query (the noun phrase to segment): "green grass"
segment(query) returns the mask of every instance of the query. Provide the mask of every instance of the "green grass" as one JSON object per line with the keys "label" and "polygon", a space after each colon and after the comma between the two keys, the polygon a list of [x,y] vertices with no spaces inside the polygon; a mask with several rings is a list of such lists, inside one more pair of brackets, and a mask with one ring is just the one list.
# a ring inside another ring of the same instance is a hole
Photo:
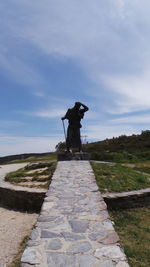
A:
{"label": "green grass", "polygon": [[150,174],[150,167],[134,167],[134,169],[139,171],[142,172],[149,174]]}
{"label": "green grass", "polygon": [[[27,176],[26,171],[25,173],[24,168],[23,168],[19,169],[19,170],[8,173],[5,177],[5,181],[12,182],[12,183],[16,183],[25,182],[26,180],[27,179],[23,178]],[[31,176],[31,174],[30,174],[27,175],[29,176]]]}
{"label": "green grass", "polygon": [[[18,184],[22,182],[26,182],[28,181],[26,177],[31,177],[31,182],[37,181],[43,183],[47,181],[47,183],[42,185],[41,183],[40,187],[44,188],[48,188],[49,184],[50,184],[53,173],[56,167],[56,162],[52,161],[53,162],[42,162],[30,164],[16,171],[8,173],[5,177],[5,180],[9,182],[14,184]],[[38,169],[40,169],[44,168],[47,167],[47,169],[43,169],[45,170],[39,172]],[[28,172],[32,170],[37,170],[37,171],[33,173],[30,173]],[[28,187],[32,187],[33,186],[31,185]],[[46,177],[41,177],[44,175]],[[34,188],[36,186],[34,185],[33,185]]]}
{"label": "green grass", "polygon": [[51,166],[51,162],[36,162],[38,163],[33,163],[26,166],[25,167],[26,172],[27,171],[34,170],[41,168],[50,167]]}
{"label": "green grass", "polygon": [[131,267],[149,267],[150,265],[150,209],[148,208],[136,208],[138,209],[115,211],[110,212],[111,218],[115,223],[115,228],[118,233],[120,238],[120,242],[125,251],[126,256],[127,255],[129,263]]}
{"label": "green grass", "polygon": [[121,164],[110,165],[106,164],[95,163],[91,163],[92,167],[94,171],[97,183],[101,192],[121,192],[126,191],[137,190],[145,188],[150,187],[150,181],[149,181],[147,176],[138,172],[135,170],[131,168],[126,166],[122,166]]}

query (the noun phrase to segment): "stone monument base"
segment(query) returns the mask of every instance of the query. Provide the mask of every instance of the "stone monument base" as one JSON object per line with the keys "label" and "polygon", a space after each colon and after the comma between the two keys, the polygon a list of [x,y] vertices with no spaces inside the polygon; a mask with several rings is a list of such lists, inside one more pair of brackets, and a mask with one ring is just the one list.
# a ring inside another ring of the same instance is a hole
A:
{"label": "stone monument base", "polygon": [[90,160],[90,154],[85,152],[74,152],[76,153],[69,152],[65,151],[67,152],[61,152],[57,153],[57,160],[60,161],[76,160]]}

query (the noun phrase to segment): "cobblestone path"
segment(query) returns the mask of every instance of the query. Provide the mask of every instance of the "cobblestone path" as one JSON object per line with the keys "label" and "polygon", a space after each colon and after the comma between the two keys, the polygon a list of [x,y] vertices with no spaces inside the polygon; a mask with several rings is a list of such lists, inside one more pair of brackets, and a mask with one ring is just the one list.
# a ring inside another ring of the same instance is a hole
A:
{"label": "cobblestone path", "polygon": [[62,162],[58,162],[57,168],[53,176],[52,182],[46,197],[39,217],[35,228],[32,232],[28,245],[23,254],[21,267],[35,266],[42,267],[114,267],[125,267],[129,266],[127,262],[126,257],[118,242],[119,240],[118,236],[113,227],[112,223],[109,218],[106,205],[100,193],[96,184],[94,174],[88,161],[66,161]]}

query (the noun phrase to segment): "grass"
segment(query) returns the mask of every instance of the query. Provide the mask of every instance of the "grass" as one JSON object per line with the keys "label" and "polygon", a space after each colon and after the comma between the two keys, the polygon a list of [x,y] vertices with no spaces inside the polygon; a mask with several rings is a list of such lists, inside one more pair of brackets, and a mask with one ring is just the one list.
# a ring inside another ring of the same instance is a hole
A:
{"label": "grass", "polygon": [[101,192],[121,192],[128,191],[137,190],[145,188],[150,187],[150,181],[147,176],[147,175],[142,174],[132,168],[118,164],[112,165],[96,163],[91,163],[93,169],[95,174],[97,183]]}
{"label": "grass", "polygon": [[[26,180],[27,179],[23,178],[27,176],[26,172],[25,174],[24,168],[23,168],[19,169],[19,170],[8,173],[5,177],[5,181],[12,182],[12,183],[16,183],[25,182]],[[28,176],[32,176],[30,175],[28,175]]]}
{"label": "grass", "polygon": [[120,242],[125,251],[126,256],[127,255],[129,263],[131,267],[149,267],[150,265],[150,209],[148,208],[136,208],[138,209],[115,211],[110,212],[111,218],[115,223],[115,228],[118,233],[120,238]]}
{"label": "grass", "polygon": [[144,172],[150,174],[150,167],[135,167],[134,169],[139,171]]}
{"label": "grass", "polygon": [[146,162],[132,163],[127,163],[123,165],[127,166],[133,168],[133,169],[145,174],[147,174],[147,175],[149,178],[150,180],[150,161],[144,161]]}
{"label": "grass", "polygon": [[[30,182],[34,182],[35,181],[43,183],[39,186],[43,188],[48,188],[49,184],[50,184],[53,173],[56,167],[56,162],[52,161],[54,162],[42,162],[30,164],[16,171],[8,173],[5,177],[5,180],[9,182],[14,184],[18,184],[23,182],[27,182],[28,181],[27,177],[31,177]],[[30,173],[28,172],[33,170],[37,170],[37,171],[33,173]],[[35,185],[30,185],[30,187],[35,187]],[[41,169],[44,168],[44,169],[42,172]],[[46,184],[44,183],[47,182]],[[40,168],[40,172],[39,170]],[[27,184],[26,186],[28,186]],[[43,176],[45,177],[42,177]]]}
{"label": "grass", "polygon": [[148,161],[148,162],[139,163],[135,164],[134,168],[133,166],[134,169],[145,173],[150,174],[150,162]]}

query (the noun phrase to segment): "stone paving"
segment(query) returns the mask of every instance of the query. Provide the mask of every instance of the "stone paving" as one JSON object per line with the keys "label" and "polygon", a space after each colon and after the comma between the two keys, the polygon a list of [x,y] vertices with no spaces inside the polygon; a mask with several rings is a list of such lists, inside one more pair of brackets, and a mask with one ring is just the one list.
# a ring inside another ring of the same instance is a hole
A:
{"label": "stone paving", "polygon": [[109,218],[106,205],[100,193],[96,184],[94,174],[88,161],[63,161],[58,163],[56,170],[53,176],[52,182],[48,191],[42,207],[41,213],[39,217],[36,225],[32,232],[26,248],[22,256],[21,263],[22,267],[36,266],[37,267],[110,267],[127,267],[129,266],[125,255],[119,244],[119,238],[114,229],[113,224]]}

